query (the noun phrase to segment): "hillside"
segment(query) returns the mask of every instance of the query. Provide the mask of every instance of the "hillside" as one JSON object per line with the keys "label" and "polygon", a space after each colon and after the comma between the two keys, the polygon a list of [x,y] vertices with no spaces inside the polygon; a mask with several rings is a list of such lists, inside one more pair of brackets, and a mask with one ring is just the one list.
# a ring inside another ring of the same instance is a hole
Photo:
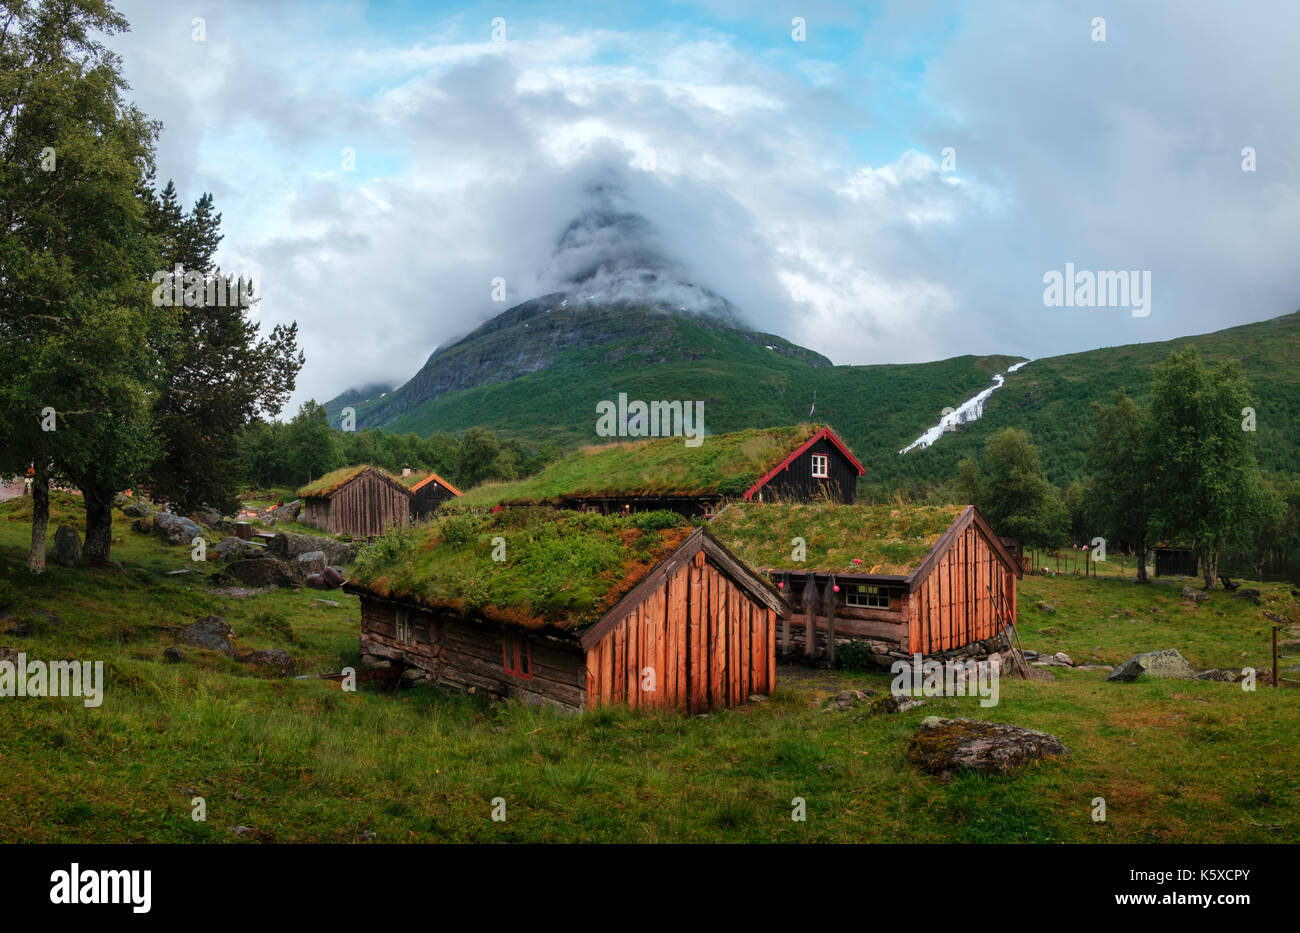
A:
{"label": "hillside", "polygon": [[325,404],[334,420],[345,403],[357,407],[357,426],[421,434],[480,426],[528,443],[555,442],[567,448],[595,441],[596,404],[627,392],[628,399],[703,399],[710,434],[807,421],[815,398],[814,420],[832,425],[867,467],[866,482],[880,490],[911,488],[952,477],[961,458],[976,452],[990,433],[1006,425],[1027,429],[1040,447],[1051,479],[1060,483],[1082,474],[1090,403],[1106,400],[1117,387],[1144,401],[1149,391],[1149,368],[1178,347],[1194,345],[1212,362],[1238,358],[1258,399],[1258,447],[1261,464],[1268,470],[1291,472],[1300,461],[1300,311],[1268,321],[1170,341],[1101,349],[1032,361],[1017,371],[989,398],[982,418],[945,436],[929,448],[898,454],[938,419],[940,413],[988,387],[992,377],[1023,357],[965,356],[929,363],[843,367],[781,338],[745,329],[731,315],[683,313],[659,305],[585,304],[557,293],[513,307],[453,344],[438,350],[409,382],[385,395],[349,392]]}
{"label": "hillside", "polygon": [[745,329],[726,316],[676,312],[655,306],[560,304],[564,295],[552,295],[516,306],[488,322],[464,338],[436,352],[410,381],[385,396],[358,404],[358,393],[351,391],[325,404],[336,424],[344,404],[356,407],[358,429],[377,427],[394,432],[462,431],[476,425],[530,443],[552,441],[568,447],[603,440],[595,435],[596,403],[626,393],[629,399],[703,400],[708,432],[717,433],[807,421],[815,399],[814,421],[831,424],[850,446],[877,457],[896,452],[939,415],[941,409],[987,386],[991,376],[1019,358],[966,356],[921,365],[833,366],[828,359],[776,336]]}
{"label": "hillside", "polygon": [[1150,369],[1176,349],[1193,346],[1212,364],[1238,359],[1256,398],[1257,427],[1256,448],[1261,466],[1270,471],[1292,473],[1300,471],[1300,311],[1270,320],[1176,340],[1099,349],[1033,361],[1007,377],[1004,386],[993,393],[980,420],[963,431],[946,436],[931,448],[910,453],[921,472],[937,476],[952,475],[960,458],[974,454],[990,433],[1007,426],[1026,429],[1040,448],[1048,474],[1056,483],[1080,476],[1084,468],[1091,402],[1108,401],[1112,390],[1122,389],[1143,404],[1150,398]]}

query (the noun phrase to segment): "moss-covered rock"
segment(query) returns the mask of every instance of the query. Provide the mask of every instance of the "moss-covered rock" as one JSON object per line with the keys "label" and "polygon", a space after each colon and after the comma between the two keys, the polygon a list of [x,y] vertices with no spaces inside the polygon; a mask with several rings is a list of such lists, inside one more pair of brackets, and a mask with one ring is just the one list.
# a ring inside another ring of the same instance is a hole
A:
{"label": "moss-covered rock", "polygon": [[939,774],[963,768],[989,774],[1007,774],[1033,761],[1069,753],[1068,749],[1060,739],[1052,735],[1008,724],[969,719],[948,719],[930,716],[923,720],[908,749],[908,758],[916,767],[928,773]]}

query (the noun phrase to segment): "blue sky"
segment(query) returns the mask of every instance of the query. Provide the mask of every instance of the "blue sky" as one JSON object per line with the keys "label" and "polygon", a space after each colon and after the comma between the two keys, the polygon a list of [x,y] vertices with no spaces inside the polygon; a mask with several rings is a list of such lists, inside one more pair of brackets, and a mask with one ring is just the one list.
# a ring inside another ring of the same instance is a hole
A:
{"label": "blue sky", "polygon": [[[132,0],[118,4],[133,30],[113,38],[139,106],[166,125],[158,145],[159,178],[174,178],[187,202],[210,190],[224,216],[223,266],[257,277],[266,324],[297,319],[308,359],[293,403],[373,380],[404,381],[432,350],[505,309],[489,298],[492,278],[506,278],[511,303],[553,290],[561,279],[556,238],[583,209],[593,180],[613,181],[623,210],[643,216],[654,248],[686,279],[730,298],[750,322],[846,363],[908,362],[993,351],[1036,356],[1208,331],[1300,308],[1300,63],[1300,7],[1292,3],[791,3],[756,12],[727,0],[646,4],[225,1],[196,9]],[[1044,307],[1043,275],[1072,261],[1079,269],[1151,271],[1152,313]],[[1242,148],[1256,149],[1256,171],[1242,172]],[[492,42],[493,18],[505,19],[506,42]],[[205,41],[192,40],[193,16],[204,16]],[[804,18],[806,42],[792,40],[793,17]],[[1106,41],[1096,41],[1096,16],[1106,18]],[[343,149],[355,151],[355,169],[344,170]]]}

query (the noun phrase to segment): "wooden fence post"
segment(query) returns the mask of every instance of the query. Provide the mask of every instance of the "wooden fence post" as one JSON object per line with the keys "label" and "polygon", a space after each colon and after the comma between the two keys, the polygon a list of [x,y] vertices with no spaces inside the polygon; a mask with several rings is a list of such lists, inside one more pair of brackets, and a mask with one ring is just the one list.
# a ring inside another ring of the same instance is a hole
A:
{"label": "wooden fence post", "polygon": [[816,637],[816,616],[817,594],[814,574],[810,572],[806,576],[803,598],[805,613],[805,657],[809,660],[814,660],[817,654]]}
{"label": "wooden fence post", "polygon": [[836,606],[835,577],[832,573],[828,579],[825,589],[824,599],[826,610],[828,632],[827,637],[827,657],[828,667],[834,668],[835,664],[835,610]]}

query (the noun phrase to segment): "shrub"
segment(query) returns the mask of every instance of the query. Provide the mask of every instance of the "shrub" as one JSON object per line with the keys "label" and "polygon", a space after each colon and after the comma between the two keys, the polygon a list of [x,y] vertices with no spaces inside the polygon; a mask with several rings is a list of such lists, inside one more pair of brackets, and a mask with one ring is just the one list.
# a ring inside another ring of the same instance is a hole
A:
{"label": "shrub", "polygon": [[873,654],[869,644],[865,642],[855,641],[836,647],[836,660],[839,667],[843,669],[854,670],[870,670],[874,668]]}

